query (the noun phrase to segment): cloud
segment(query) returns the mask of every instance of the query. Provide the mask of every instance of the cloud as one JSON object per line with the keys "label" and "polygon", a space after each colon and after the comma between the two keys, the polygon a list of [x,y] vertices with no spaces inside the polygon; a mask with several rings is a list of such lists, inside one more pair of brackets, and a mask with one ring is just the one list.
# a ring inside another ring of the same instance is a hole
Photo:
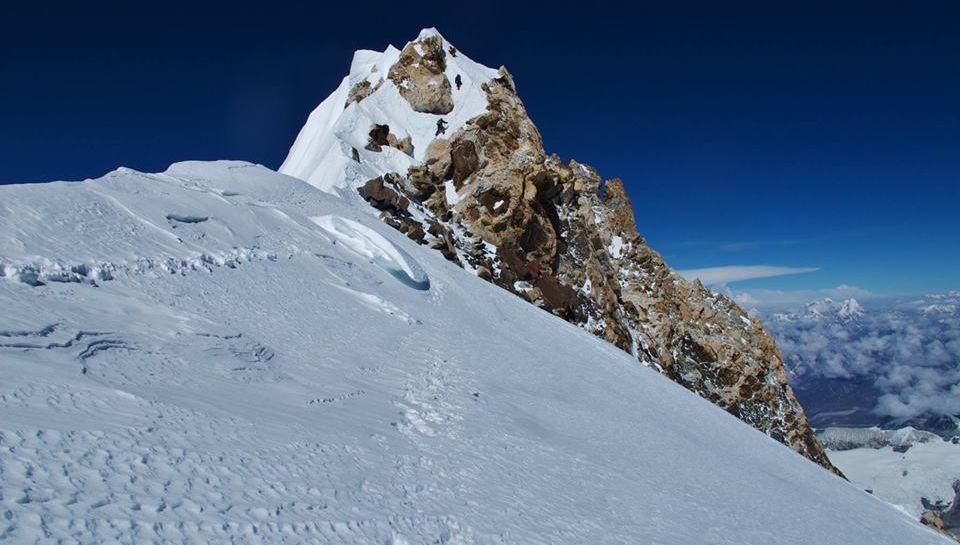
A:
{"label": "cloud", "polygon": [[827,298],[841,300],[850,298],[863,299],[870,299],[874,297],[873,293],[867,290],[853,286],[842,284],[835,287],[806,290],[793,290],[787,291],[781,290],[761,289],[733,290],[723,285],[717,289],[745,308],[782,307],[800,305]]}
{"label": "cloud", "polygon": [[[776,338],[792,377],[790,382],[799,387],[814,379],[843,380],[854,384],[867,383],[875,393],[873,410],[878,416],[899,419],[906,419],[928,415],[960,415],[960,304],[960,293],[944,299],[940,296],[928,296],[912,301],[875,299],[865,306],[865,314],[846,320],[838,313],[842,303],[820,303],[785,312],[765,313],[764,323]],[[931,301],[951,303],[930,311]],[[852,404],[859,396],[848,392]],[[819,407],[807,407],[815,413]]]}
{"label": "cloud", "polygon": [[723,285],[740,281],[814,272],[820,269],[807,267],[803,268],[761,265],[735,265],[733,266],[726,266],[684,270],[678,271],[681,275],[689,280],[698,279],[705,285]]}

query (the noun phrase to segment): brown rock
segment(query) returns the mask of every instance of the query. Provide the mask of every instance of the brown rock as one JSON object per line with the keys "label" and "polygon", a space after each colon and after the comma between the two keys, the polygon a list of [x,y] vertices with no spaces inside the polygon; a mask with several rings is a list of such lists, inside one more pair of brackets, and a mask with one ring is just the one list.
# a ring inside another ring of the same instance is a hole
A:
{"label": "brown rock", "polygon": [[576,291],[567,285],[563,284],[555,277],[551,275],[543,275],[535,282],[535,287],[539,289],[545,306],[556,314],[563,317],[573,317],[579,302]]}
{"label": "brown rock", "polygon": [[463,185],[464,180],[476,171],[479,166],[479,159],[475,144],[471,140],[460,139],[453,144],[450,151],[451,157],[452,169],[451,176],[458,189]]}
{"label": "brown rock", "polygon": [[609,210],[608,219],[608,225],[612,234],[624,236],[629,240],[638,238],[632,204],[626,193],[622,181],[618,178],[613,178],[605,183],[603,201]]}
{"label": "brown rock", "polygon": [[414,146],[412,142],[412,138],[408,136],[390,143],[391,146],[394,147],[412,158],[414,154]]}
{"label": "brown rock", "polygon": [[361,196],[377,209],[402,214],[406,213],[409,204],[409,200],[401,195],[395,190],[385,186],[383,177],[378,177],[365,183],[358,191]]}
{"label": "brown rock", "polygon": [[[633,207],[619,178],[604,182],[593,168],[573,161],[566,164],[544,152],[541,136],[529,118],[509,73],[501,68],[500,76],[482,85],[488,101],[487,110],[450,135],[429,144],[423,165],[409,169],[407,184],[426,223],[429,243],[456,264],[462,255],[481,275],[636,355],[638,359],[824,467],[836,471],[809,426],[802,408],[788,385],[781,354],[760,322],[747,316],[733,301],[677,276],[637,232]],[[422,56],[412,47],[406,48],[389,75],[413,107],[434,108],[442,99],[422,96],[415,90],[434,80],[433,91],[446,92],[440,80],[445,62],[439,38],[431,45],[421,43]],[[442,184],[453,179],[460,198],[450,211]],[[495,275],[482,264],[499,260]],[[484,242],[497,248],[495,255],[487,255]],[[519,280],[533,285],[528,289],[514,286]]]}
{"label": "brown rock", "polygon": [[374,124],[369,132],[368,139],[365,149],[376,152],[381,152],[383,147],[387,146],[395,148],[410,156],[413,156],[414,148],[411,137],[409,136],[400,139],[390,131],[390,126],[383,124]]}
{"label": "brown rock", "polygon": [[941,532],[945,532],[946,530],[945,525],[938,515],[938,514],[931,510],[928,510],[921,515],[920,522],[925,525],[933,528]]}
{"label": "brown rock", "polygon": [[399,230],[405,234],[411,239],[421,244],[425,244],[425,233],[421,224],[410,218],[403,218],[401,227]]}
{"label": "brown rock", "polygon": [[[398,62],[391,67],[387,77],[397,86],[401,95],[416,112],[444,115],[453,110],[452,86],[444,72],[446,65],[442,39],[438,36],[429,36],[415,43],[408,44],[401,53]],[[423,52],[422,56],[417,50],[417,44]]]}
{"label": "brown rock", "polygon": [[450,149],[450,142],[446,139],[440,139],[432,141],[426,151],[424,162],[431,176],[435,182],[439,184],[449,179],[449,175],[452,164]]}
{"label": "brown rock", "polygon": [[347,108],[351,103],[356,102],[358,103],[377,90],[382,85],[382,80],[375,85],[366,80],[363,80],[354,85],[349,92],[347,100],[343,108]]}
{"label": "brown rock", "polygon": [[375,124],[369,132],[368,143],[364,148],[371,151],[380,152],[383,146],[387,146],[389,143],[388,137],[390,134],[390,129],[388,125]]}

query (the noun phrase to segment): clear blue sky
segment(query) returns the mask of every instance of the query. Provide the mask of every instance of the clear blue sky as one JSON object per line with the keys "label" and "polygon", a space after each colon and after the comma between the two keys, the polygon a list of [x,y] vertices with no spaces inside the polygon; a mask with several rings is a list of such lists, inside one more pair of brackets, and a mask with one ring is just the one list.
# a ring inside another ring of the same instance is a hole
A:
{"label": "clear blue sky", "polygon": [[23,7],[5,7],[0,28],[0,183],[93,178],[121,165],[154,172],[178,160],[236,158],[278,167],[308,112],[337,86],[357,48],[379,49],[413,39],[421,27],[434,26],[470,57],[489,65],[507,64],[549,151],[596,166],[604,177],[622,177],[632,195],[641,232],[678,269],[749,265],[818,268],[815,272],[735,283],[738,289],[820,290],[845,283],[880,294],[960,289],[960,8],[926,5],[923,16],[872,7],[870,17],[848,13],[757,13],[751,10],[702,11],[689,4],[680,15],[594,3],[551,3],[551,7],[450,1],[442,3],[341,3],[332,7],[304,7],[275,2],[255,10],[224,5],[199,8],[169,4],[162,10],[109,6],[29,11]]}

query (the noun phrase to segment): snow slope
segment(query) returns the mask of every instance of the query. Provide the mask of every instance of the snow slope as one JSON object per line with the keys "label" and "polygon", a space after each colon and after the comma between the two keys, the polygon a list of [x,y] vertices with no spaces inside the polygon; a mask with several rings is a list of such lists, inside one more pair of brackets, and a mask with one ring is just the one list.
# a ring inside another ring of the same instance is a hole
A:
{"label": "snow slope", "polygon": [[870,543],[948,543],[907,516],[829,473],[595,337],[456,267],[370,216],[363,202],[342,200],[300,181],[246,163],[178,163],[161,175],[121,169],[95,181],[0,187],[0,487],[0,543],[95,543],[650,543],[669,544]]}

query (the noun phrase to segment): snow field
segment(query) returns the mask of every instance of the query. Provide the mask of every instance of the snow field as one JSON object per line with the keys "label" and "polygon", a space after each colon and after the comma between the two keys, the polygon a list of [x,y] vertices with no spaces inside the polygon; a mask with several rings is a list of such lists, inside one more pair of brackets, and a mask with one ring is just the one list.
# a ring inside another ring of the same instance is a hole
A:
{"label": "snow field", "polygon": [[[851,486],[589,334],[469,274],[379,222],[359,199],[343,200],[289,177],[244,163],[179,163],[158,176],[123,170],[87,183],[0,187],[0,256],[5,266],[58,270],[83,265],[113,271],[95,282],[25,282],[13,274],[0,278],[0,514],[0,542],[191,543],[715,543],[946,543],[903,514]],[[201,256],[224,256],[241,251],[252,257],[222,266]],[[170,260],[201,264],[171,269],[136,265]]]}

